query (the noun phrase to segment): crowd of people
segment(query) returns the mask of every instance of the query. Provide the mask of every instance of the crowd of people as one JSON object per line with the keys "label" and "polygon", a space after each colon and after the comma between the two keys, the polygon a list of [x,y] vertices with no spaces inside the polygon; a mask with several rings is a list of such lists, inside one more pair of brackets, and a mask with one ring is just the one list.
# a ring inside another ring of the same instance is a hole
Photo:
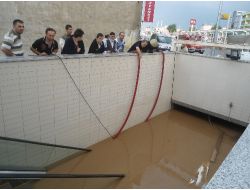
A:
{"label": "crowd of people", "polygon": [[[59,46],[55,38],[56,30],[52,28],[47,28],[45,31],[45,36],[38,39],[34,41],[30,48],[33,53],[40,56],[45,56],[55,54],[58,52],[59,48],[61,49],[61,54],[85,54],[85,46],[83,40],[84,31],[82,29],[78,28],[73,31],[73,27],[68,24],[65,27],[65,33],[59,40]],[[120,32],[117,38],[115,32],[109,32],[111,33],[104,36],[102,33],[98,33],[95,38],[92,42],[89,48],[88,53],[100,54],[103,53],[119,53],[124,52],[125,42],[125,32]],[[7,56],[23,56],[24,52],[22,48],[23,44],[21,37],[21,35],[24,31],[24,22],[18,18],[13,21],[13,27],[10,31],[5,34],[1,47],[2,52]],[[156,40],[146,41],[148,40],[140,40],[133,44],[127,52],[139,53],[140,58],[142,53],[147,52],[151,53],[158,48],[158,44]]]}

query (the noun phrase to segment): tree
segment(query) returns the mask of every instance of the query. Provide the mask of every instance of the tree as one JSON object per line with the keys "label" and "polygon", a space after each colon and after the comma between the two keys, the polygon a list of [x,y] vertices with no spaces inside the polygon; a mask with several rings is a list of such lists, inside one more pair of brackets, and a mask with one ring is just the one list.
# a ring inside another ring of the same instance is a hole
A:
{"label": "tree", "polygon": [[[215,23],[211,29],[212,30],[216,30],[216,25]],[[219,26],[218,25],[218,29],[221,29],[223,27]]]}
{"label": "tree", "polygon": [[176,32],[176,24],[172,24],[168,26],[167,29],[168,29],[170,33]]}

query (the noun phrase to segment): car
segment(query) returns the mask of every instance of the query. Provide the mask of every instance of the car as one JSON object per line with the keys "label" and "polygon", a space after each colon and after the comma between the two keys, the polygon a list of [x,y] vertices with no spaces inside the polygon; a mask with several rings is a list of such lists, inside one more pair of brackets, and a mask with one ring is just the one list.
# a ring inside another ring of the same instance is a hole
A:
{"label": "car", "polygon": [[[185,44],[185,45],[187,48],[189,53],[192,53],[197,52],[201,54],[202,54],[206,51],[205,50],[204,46],[199,45],[195,44]],[[180,35],[179,38],[181,40],[190,40],[191,42],[191,39],[195,38],[187,34],[183,34],[185,35]],[[201,39],[201,37],[197,37],[198,41],[202,40]]]}
{"label": "car", "polygon": [[186,44],[187,49],[188,47],[188,52],[191,53],[197,52],[201,54],[203,54],[205,50],[203,46],[199,45],[191,44]]}
{"label": "car", "polygon": [[239,60],[246,61],[250,61],[250,50],[242,49],[227,49],[226,57],[231,58],[233,60]]}
{"label": "car", "polygon": [[156,34],[152,34],[152,35],[150,39],[150,40],[155,39],[157,40],[158,44],[158,49],[164,51],[172,51],[173,49],[172,41],[173,43],[172,37],[166,36],[167,35]]}

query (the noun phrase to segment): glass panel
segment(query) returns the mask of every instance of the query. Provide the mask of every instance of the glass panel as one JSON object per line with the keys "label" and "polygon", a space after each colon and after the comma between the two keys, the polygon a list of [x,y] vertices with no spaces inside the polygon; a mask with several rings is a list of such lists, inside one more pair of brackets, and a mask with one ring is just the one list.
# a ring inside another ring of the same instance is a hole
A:
{"label": "glass panel", "polygon": [[64,148],[41,145],[34,144],[22,142],[17,142],[6,140],[0,139],[0,170],[3,169],[23,169],[28,168],[26,169],[35,168],[44,168],[73,154],[79,152],[79,150]]}
{"label": "glass panel", "polygon": [[158,36],[158,40],[160,43],[164,43],[171,44],[172,40],[172,38],[170,37],[162,36]]}
{"label": "glass panel", "polygon": [[245,35],[246,35],[246,32],[244,31],[235,31],[235,35],[242,35],[240,36]]}

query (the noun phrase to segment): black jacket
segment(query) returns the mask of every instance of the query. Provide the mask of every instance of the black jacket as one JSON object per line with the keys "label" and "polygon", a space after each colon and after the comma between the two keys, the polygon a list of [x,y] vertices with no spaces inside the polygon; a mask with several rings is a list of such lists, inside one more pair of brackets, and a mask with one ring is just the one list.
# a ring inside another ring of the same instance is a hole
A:
{"label": "black jacket", "polygon": [[65,44],[61,53],[62,54],[83,54],[85,53],[85,49],[83,41],[78,42],[78,47],[81,48],[80,52],[77,52],[77,47],[74,42],[73,37],[69,37],[71,38],[67,38],[65,42]]}
{"label": "black jacket", "polygon": [[117,52],[117,42],[118,41],[114,40],[114,44],[112,48],[111,42],[108,38],[107,42],[107,46],[106,51],[111,51],[109,52],[113,53]]}
{"label": "black jacket", "polygon": [[132,45],[128,51],[129,52],[134,52],[136,49],[136,47],[140,47],[138,48],[142,51],[140,52],[147,53],[153,53],[154,50],[158,51],[158,48],[156,48],[152,47],[149,41],[148,42],[147,46],[143,48],[142,49],[141,42],[143,41],[138,41],[136,42]]}
{"label": "black jacket", "polygon": [[59,49],[58,48],[58,44],[56,40],[53,41],[50,47],[48,45],[46,42],[46,37],[42,37],[44,38],[40,38],[35,41],[32,45],[32,48],[36,49],[39,53],[44,53],[44,52],[48,54],[49,55],[51,55],[54,51],[55,50]]}
{"label": "black jacket", "polygon": [[103,41],[99,49],[96,39],[94,39],[89,49],[89,52],[87,53],[94,53],[96,54],[103,53],[105,50],[104,44]]}

